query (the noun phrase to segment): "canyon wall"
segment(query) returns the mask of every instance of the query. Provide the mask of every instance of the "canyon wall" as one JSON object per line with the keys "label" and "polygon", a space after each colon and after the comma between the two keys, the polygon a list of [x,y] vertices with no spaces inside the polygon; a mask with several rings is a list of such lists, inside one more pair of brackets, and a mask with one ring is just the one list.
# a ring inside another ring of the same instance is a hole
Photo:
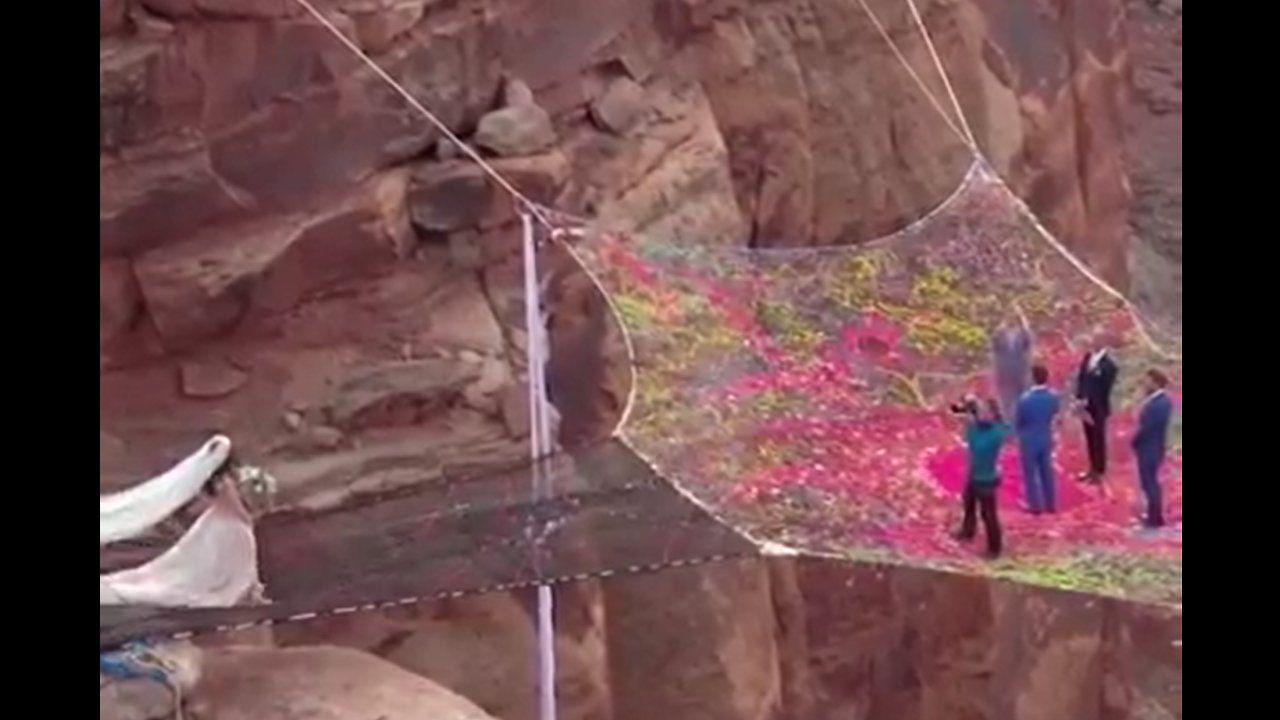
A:
{"label": "canyon wall", "polygon": [[1129,0],[1127,29],[1133,101],[1128,105],[1126,143],[1130,181],[1134,197],[1130,215],[1132,238],[1130,245],[1133,295],[1138,302],[1181,335],[1182,309],[1182,0]]}
{"label": "canyon wall", "polygon": [[[215,428],[232,434],[244,453],[275,468],[290,497],[340,492],[358,478],[368,483],[414,482],[447,468],[476,469],[523,456],[523,342],[515,208],[429,125],[290,0],[100,0],[100,454],[104,487],[114,487],[166,466]],[[331,0],[321,4],[341,27],[451,127],[477,145],[531,198],[629,230],[658,233],[676,242],[813,245],[871,240],[921,215],[953,190],[968,164],[968,152],[853,0]],[[1121,0],[927,0],[920,4],[979,145],[1063,237],[1119,282],[1127,276],[1128,194],[1120,147],[1126,88]],[[597,294],[560,259],[552,270],[553,392],[563,417],[561,440],[579,443],[611,431],[627,391],[617,333]],[[902,1],[871,0],[870,5],[945,109],[947,95]]]}
{"label": "canyon wall", "polygon": [[[100,0],[100,487],[118,487],[165,467],[215,430],[231,433],[245,456],[273,468],[288,503],[338,503],[344,494],[506,463],[527,453],[517,211],[428,124],[289,0]],[[821,245],[870,240],[917,218],[951,192],[968,166],[969,153],[853,0],[329,0],[319,3],[371,55],[534,199],[617,227],[699,243]],[[1098,720],[1181,718],[1181,613],[913,569],[782,559],[566,586],[559,594],[560,693],[570,719],[821,720],[828,718]],[[978,145],[1053,229],[1119,285],[1129,282],[1153,303],[1181,302],[1181,15],[1117,0],[919,0]],[[512,593],[280,629],[283,644],[334,642],[359,647],[452,688],[504,720],[532,717],[530,598]],[[617,329],[591,287],[559,256],[551,261],[553,384],[563,443],[581,443],[611,431],[627,392]],[[950,102],[903,1],[868,1],[945,110]],[[1168,215],[1176,143],[1176,229]]]}
{"label": "canyon wall", "polygon": [[[741,561],[561,586],[557,591],[558,697],[565,720],[1179,720],[1182,716],[1181,611],[914,568],[860,564],[820,558],[773,558]],[[448,601],[382,614],[368,614],[276,628],[276,641],[285,646],[335,643],[370,652],[454,690],[501,720],[532,720],[536,717],[534,619],[532,593],[514,593]]]}

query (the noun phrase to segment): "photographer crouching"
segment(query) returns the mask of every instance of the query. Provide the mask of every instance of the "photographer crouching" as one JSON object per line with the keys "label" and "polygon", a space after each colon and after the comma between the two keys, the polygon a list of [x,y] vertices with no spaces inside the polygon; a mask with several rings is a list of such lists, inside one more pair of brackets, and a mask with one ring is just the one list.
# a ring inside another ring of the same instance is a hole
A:
{"label": "photographer crouching", "polygon": [[976,533],[976,513],[981,515],[987,542],[987,559],[998,558],[1002,550],[1002,532],[997,511],[997,492],[1001,480],[998,467],[1000,452],[1011,432],[1009,426],[1003,422],[997,401],[993,399],[980,399],[974,396],[966,396],[963,400],[950,408],[952,414],[965,421],[964,437],[968,452],[968,475],[963,496],[963,518],[961,527],[954,537],[962,542],[972,540]]}

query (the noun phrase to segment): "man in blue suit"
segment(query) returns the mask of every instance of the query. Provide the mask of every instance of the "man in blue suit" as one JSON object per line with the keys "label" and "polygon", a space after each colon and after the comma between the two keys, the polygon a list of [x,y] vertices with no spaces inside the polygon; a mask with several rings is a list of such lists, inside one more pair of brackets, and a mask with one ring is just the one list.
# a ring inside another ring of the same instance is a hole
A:
{"label": "man in blue suit", "polygon": [[1174,410],[1173,402],[1167,391],[1168,379],[1164,372],[1154,369],[1147,372],[1146,387],[1148,394],[1141,407],[1138,420],[1138,427],[1131,444],[1136,456],[1140,485],[1147,501],[1147,511],[1144,523],[1148,528],[1158,528],[1164,526],[1162,489],[1160,484],[1159,473],[1166,456],[1168,434]]}
{"label": "man in blue suit", "polygon": [[1056,498],[1052,457],[1054,423],[1060,409],[1060,400],[1057,393],[1048,387],[1049,373],[1043,365],[1035,365],[1031,371],[1033,386],[1022,395],[1017,404],[1016,423],[1028,511],[1035,514],[1056,512]]}

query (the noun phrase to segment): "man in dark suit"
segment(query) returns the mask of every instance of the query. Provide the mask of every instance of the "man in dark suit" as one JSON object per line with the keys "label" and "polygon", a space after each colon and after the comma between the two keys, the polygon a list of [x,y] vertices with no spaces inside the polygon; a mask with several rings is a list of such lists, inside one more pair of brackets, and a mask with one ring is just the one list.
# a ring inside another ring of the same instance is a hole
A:
{"label": "man in dark suit", "polygon": [[1159,472],[1166,456],[1168,434],[1174,410],[1173,402],[1167,391],[1168,379],[1161,371],[1152,369],[1147,374],[1147,396],[1143,403],[1139,414],[1137,430],[1131,442],[1137,461],[1140,484],[1147,501],[1147,511],[1144,523],[1148,528],[1158,528],[1164,526],[1162,491],[1159,479]]}
{"label": "man in dark suit", "polygon": [[1081,475],[1081,479],[1087,482],[1100,483],[1107,470],[1107,423],[1111,414],[1111,397],[1119,371],[1105,339],[1099,338],[1093,343],[1090,351],[1083,357],[1079,367],[1076,385],[1076,396],[1078,407],[1081,412],[1089,460],[1089,470]]}

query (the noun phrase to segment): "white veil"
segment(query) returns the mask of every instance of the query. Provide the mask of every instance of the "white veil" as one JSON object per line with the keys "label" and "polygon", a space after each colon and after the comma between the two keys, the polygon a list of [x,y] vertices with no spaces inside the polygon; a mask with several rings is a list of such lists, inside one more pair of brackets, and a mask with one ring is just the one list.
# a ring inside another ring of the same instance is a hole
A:
{"label": "white veil", "polygon": [[198,450],[164,473],[136,486],[120,492],[100,497],[100,546],[137,537],[164,520],[194,498],[209,479],[228,459],[232,443],[226,436],[218,435],[210,439]]}

